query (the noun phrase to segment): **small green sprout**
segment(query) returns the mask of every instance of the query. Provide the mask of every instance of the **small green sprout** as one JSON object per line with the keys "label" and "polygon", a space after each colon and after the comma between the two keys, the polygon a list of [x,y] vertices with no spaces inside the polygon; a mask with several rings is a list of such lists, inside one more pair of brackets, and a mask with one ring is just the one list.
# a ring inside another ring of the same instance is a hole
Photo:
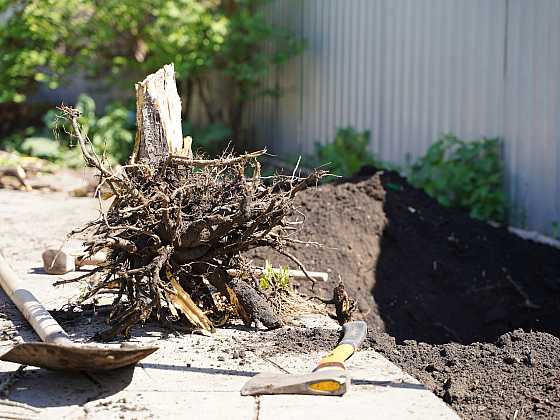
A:
{"label": "small green sprout", "polygon": [[278,288],[285,289],[289,286],[289,271],[288,266],[279,267],[278,269],[274,269],[272,265],[266,259],[264,269],[259,280],[259,285],[261,289],[265,290],[273,286]]}

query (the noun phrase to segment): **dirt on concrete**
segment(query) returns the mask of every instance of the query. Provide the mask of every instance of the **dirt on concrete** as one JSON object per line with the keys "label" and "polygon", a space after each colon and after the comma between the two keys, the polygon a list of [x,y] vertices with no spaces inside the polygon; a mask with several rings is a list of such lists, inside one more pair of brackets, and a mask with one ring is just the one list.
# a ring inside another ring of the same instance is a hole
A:
{"label": "dirt on concrete", "polygon": [[[465,418],[560,418],[560,367],[557,361],[560,355],[560,250],[519,238],[508,231],[471,218],[462,210],[444,208],[422,191],[412,187],[398,174],[366,168],[355,178],[305,191],[299,198],[300,214],[293,217],[306,220],[297,238],[321,243],[322,247],[294,243],[291,250],[310,270],[330,272],[330,282],[317,284],[314,291],[327,299],[340,278],[351,296],[357,301],[359,316],[366,319],[372,331],[369,344],[381,350],[394,362],[423,381]],[[251,256],[258,261],[268,260],[274,264],[289,264],[287,260],[262,250]],[[303,291],[310,292],[310,283],[303,281],[298,284]]]}
{"label": "dirt on concrete", "polygon": [[[340,276],[350,294],[358,303],[359,316],[368,320],[371,331],[364,348],[374,348],[423,382],[465,418],[550,419],[560,416],[560,250],[520,239],[506,230],[472,220],[463,211],[446,209],[394,173],[363,172],[361,176],[348,181],[305,191],[298,200],[301,216],[307,220],[299,234],[300,239],[321,242],[322,248],[297,243],[290,251],[301,259],[310,270],[329,271],[331,281],[317,284],[314,291],[328,299]],[[47,238],[63,237],[66,232],[54,229],[58,224],[45,215],[62,214],[68,227],[96,216],[95,204],[56,193],[48,197],[33,193],[3,192],[0,202],[0,232],[11,241],[4,251],[19,273],[38,283],[41,275],[33,261],[40,262],[40,252],[47,244]],[[337,330],[290,326],[272,333],[257,333],[254,341],[228,342],[229,353],[214,356],[221,368],[225,362],[240,367],[258,351],[260,360],[288,352],[307,354],[312,351],[323,351],[334,346],[338,338]],[[260,249],[253,257],[261,260],[294,265]],[[44,298],[46,304],[60,308],[61,295],[55,299]],[[302,281],[299,288],[309,292],[309,283]],[[11,314],[11,308],[2,308],[2,314]],[[214,355],[214,348],[208,342],[208,353]],[[15,332],[6,330],[8,342]],[[63,290],[57,292],[72,295],[76,292]]]}

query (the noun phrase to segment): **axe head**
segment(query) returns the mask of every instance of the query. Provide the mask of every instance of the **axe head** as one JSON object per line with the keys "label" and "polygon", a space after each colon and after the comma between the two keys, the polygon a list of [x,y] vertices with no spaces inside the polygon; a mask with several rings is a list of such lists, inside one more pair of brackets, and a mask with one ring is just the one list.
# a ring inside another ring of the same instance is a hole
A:
{"label": "axe head", "polygon": [[264,395],[287,394],[318,395],[337,396],[341,396],[345,394],[349,388],[351,382],[349,374],[345,370],[337,369],[323,369],[309,374],[286,374],[264,373],[258,374],[249,380],[244,386],[241,391],[241,395]]}

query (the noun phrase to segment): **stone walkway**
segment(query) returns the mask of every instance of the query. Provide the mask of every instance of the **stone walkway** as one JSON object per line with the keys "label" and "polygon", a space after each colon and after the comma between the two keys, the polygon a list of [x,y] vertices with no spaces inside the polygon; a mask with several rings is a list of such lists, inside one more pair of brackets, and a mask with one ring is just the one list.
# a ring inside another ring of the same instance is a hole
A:
{"label": "stone walkway", "polygon": [[[410,376],[372,350],[358,352],[348,363],[354,383],[350,392],[343,397],[281,396],[242,397],[239,392],[244,383],[252,376],[261,371],[281,372],[280,368],[292,373],[309,372],[325,352],[271,354],[266,332],[253,332],[239,325],[219,330],[213,337],[169,334],[155,327],[136,331],[132,342],[159,344],[160,349],[135,367],[107,373],[64,373],[29,367],[18,373],[18,365],[0,361],[0,390],[4,389],[6,400],[0,400],[0,418],[131,419],[157,418],[238,419],[299,419],[334,418],[338,420],[379,418],[396,419],[458,419],[457,414]],[[58,278],[41,273],[41,251],[54,240],[63,239],[68,230],[97,216],[96,201],[89,199],[70,198],[64,193],[43,194],[0,191],[0,233],[4,255],[29,288],[51,309],[59,308],[78,294],[78,287],[74,285],[55,290],[52,283]],[[0,292],[0,352],[17,342],[38,339],[5,295]],[[102,327],[100,319],[85,319],[62,324],[75,340],[84,340]],[[339,328],[331,319],[319,316],[304,316],[294,322],[310,327]]]}

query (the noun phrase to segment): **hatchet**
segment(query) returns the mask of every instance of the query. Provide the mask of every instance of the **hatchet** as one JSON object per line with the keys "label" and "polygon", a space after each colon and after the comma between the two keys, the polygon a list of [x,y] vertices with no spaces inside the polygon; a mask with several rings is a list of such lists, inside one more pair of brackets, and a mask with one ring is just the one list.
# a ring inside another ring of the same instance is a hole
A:
{"label": "hatchet", "polygon": [[342,396],[347,392],[351,384],[351,380],[344,364],[346,360],[350,358],[363,342],[367,334],[367,324],[363,321],[354,321],[343,324],[343,336],[336,348],[323,358],[312,372],[307,374],[288,374],[260,373],[249,380],[241,390],[241,395],[253,395],[296,394]]}

